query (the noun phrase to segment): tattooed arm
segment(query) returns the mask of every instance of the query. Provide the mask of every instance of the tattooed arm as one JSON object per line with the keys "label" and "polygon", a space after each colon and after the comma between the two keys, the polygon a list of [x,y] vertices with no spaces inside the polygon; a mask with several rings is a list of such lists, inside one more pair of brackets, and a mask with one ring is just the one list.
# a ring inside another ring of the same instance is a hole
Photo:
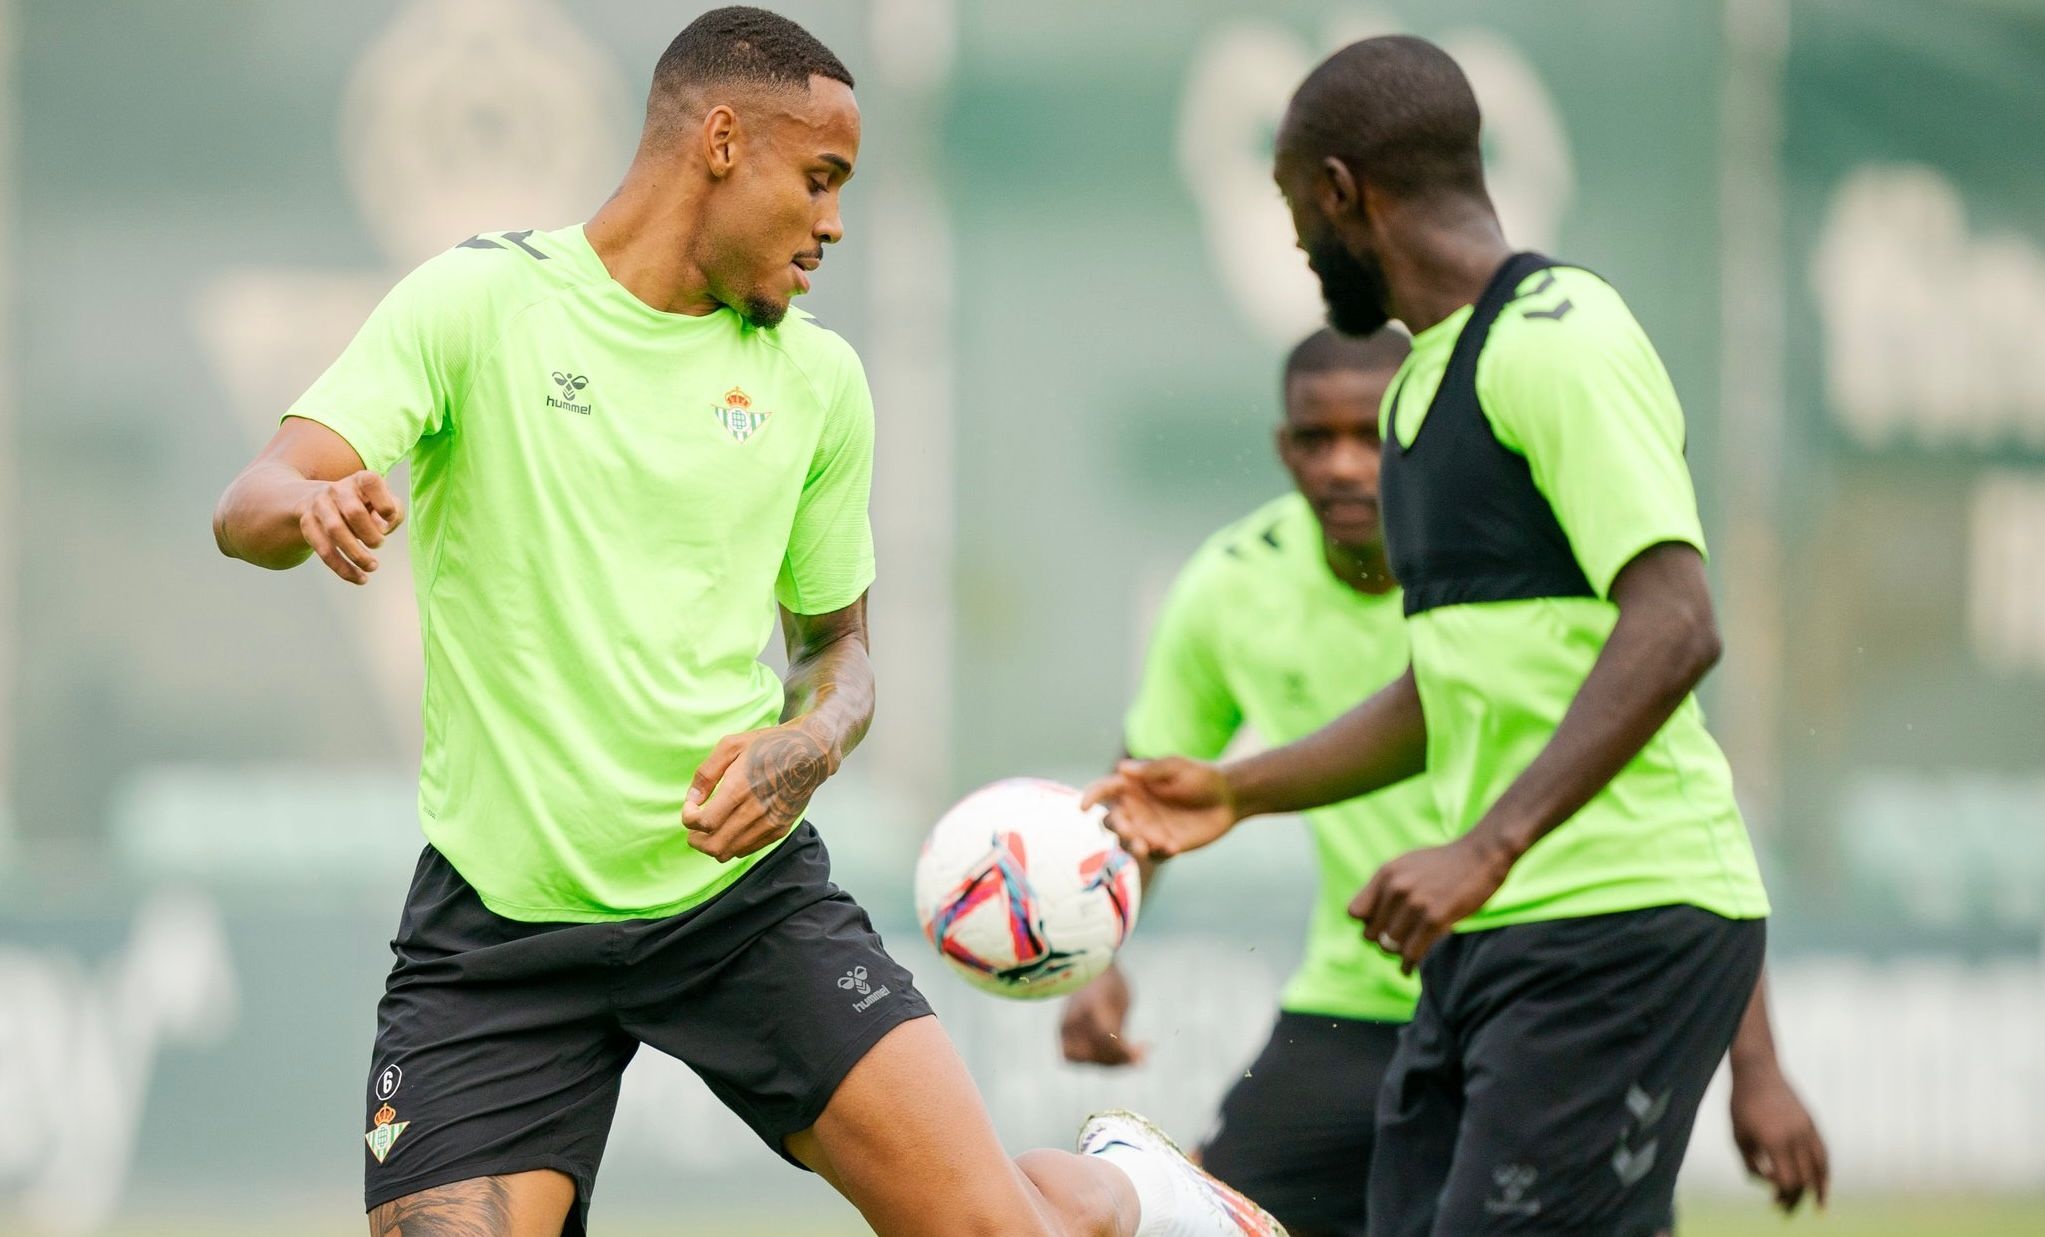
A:
{"label": "tattooed arm", "polygon": [[873,713],[874,681],[868,655],[865,597],[850,606],[825,615],[798,615],[783,609],[782,616],[790,663],[786,679],[786,702],[781,725],[724,738],[701,765],[689,790],[683,814],[691,845],[721,862],[753,853],[784,837],[801,818],[810,798],[865,735]]}

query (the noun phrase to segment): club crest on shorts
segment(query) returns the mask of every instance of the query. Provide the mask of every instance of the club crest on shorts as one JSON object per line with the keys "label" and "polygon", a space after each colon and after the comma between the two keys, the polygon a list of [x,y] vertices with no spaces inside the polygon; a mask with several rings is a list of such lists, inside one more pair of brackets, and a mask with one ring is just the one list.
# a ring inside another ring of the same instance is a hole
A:
{"label": "club crest on shorts", "polygon": [[713,414],[734,441],[743,444],[762,428],[771,414],[768,410],[753,409],[753,400],[740,388],[735,386],[724,394],[722,403],[713,407]]}
{"label": "club crest on shorts", "polygon": [[365,1136],[369,1150],[379,1164],[384,1163],[395,1143],[410,1123],[396,1120],[397,1112],[387,1103],[380,1107],[374,1115],[374,1126]]}

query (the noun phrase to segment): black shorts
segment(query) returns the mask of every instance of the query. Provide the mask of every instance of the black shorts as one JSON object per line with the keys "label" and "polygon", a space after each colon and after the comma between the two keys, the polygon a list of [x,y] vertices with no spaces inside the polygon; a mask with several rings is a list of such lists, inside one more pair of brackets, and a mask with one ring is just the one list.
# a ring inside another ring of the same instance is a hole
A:
{"label": "black shorts", "polygon": [[804,822],[786,842],[713,900],[671,918],[587,924],[524,923],[497,916],[439,853],[428,847],[418,864],[393,948],[397,959],[378,1010],[378,1031],[366,1096],[366,1208],[459,1179],[552,1168],[574,1178],[578,1196],[565,1233],[585,1233],[587,1205],[618,1099],[621,1075],[642,1042],[683,1061],[774,1150],[786,1156],[784,1139],[814,1124],[843,1077],[891,1028],[931,1012],[908,972],[888,955],[865,912],[831,881],[828,854],[815,828]]}
{"label": "black shorts", "polygon": [[1229,1185],[1256,1200],[1297,1237],[1364,1237],[1367,1230],[1366,1186],[1375,1135],[1377,1093],[1404,1025],[1281,1011],[1268,1043],[1223,1100],[1217,1127],[1202,1149],[1202,1166]]}
{"label": "black shorts", "polygon": [[1423,962],[1420,1004],[1388,1072],[1380,1098],[1378,1142],[1371,1175],[1372,1237],[1473,1237],[1505,1233],[1568,1237],[1650,1237],[1670,1224],[1674,1186],[1701,1098],[1733,1037],[1762,968],[1766,929],[1764,920],[1730,920],[1691,906],[1666,907],[1456,934],[1437,945]]}

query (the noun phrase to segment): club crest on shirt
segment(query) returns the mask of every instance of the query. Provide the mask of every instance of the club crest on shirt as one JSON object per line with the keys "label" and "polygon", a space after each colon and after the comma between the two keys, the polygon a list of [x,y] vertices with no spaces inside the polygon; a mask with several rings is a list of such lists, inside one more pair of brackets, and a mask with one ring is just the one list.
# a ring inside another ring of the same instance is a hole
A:
{"label": "club crest on shirt", "polygon": [[381,1106],[374,1115],[374,1126],[365,1136],[369,1150],[379,1164],[383,1164],[395,1143],[411,1122],[396,1121],[397,1112],[387,1103]]}
{"label": "club crest on shirt", "polygon": [[740,388],[735,386],[724,394],[722,403],[713,407],[713,413],[725,430],[735,442],[742,444],[759,431],[771,415],[768,410],[754,409],[752,399]]}

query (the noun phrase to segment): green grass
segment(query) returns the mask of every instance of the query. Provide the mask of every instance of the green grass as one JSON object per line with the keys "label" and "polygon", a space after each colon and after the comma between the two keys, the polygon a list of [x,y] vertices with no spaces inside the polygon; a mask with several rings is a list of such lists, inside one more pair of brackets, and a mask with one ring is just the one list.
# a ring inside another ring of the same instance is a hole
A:
{"label": "green grass", "polygon": [[1982,1202],[1958,1200],[1871,1200],[1866,1198],[1837,1203],[1825,1213],[1813,1213],[1807,1208],[1788,1220],[1759,1203],[1744,1207],[1721,1204],[1680,1209],[1679,1237],[1758,1237],[1775,1233],[1787,1237],[2034,1237],[2045,1232],[2045,1199]]}
{"label": "green grass", "polygon": [[[1861,1199],[1837,1204],[1824,1214],[1806,1211],[1787,1221],[1756,1201],[1753,1205],[1712,1204],[1683,1207],[1679,1237],[1884,1237],[2037,1237],[2045,1232],[2045,1198],[2000,1202],[1919,1199],[1898,1201]],[[684,1221],[663,1223],[643,1217],[606,1216],[600,1208],[596,1216],[596,1237],[696,1237],[713,1233],[720,1237],[866,1237],[868,1231],[847,1213],[752,1219],[739,1216],[696,1216]],[[102,1237],[276,1237],[280,1232],[300,1237],[362,1237],[361,1221],[325,1219],[301,1224],[274,1217],[266,1221],[140,1223],[116,1226]]]}

